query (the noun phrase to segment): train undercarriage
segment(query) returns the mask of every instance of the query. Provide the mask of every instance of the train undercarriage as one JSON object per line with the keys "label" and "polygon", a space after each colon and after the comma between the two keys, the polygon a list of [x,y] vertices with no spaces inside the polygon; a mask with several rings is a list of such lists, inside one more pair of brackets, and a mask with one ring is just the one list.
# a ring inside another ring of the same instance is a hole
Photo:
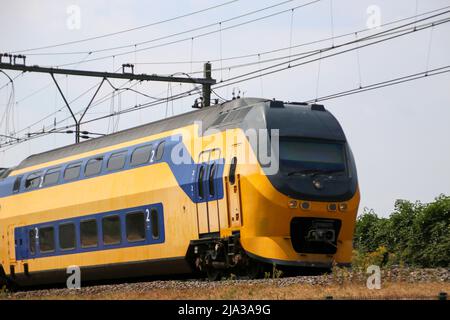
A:
{"label": "train undercarriage", "polygon": [[264,262],[249,256],[241,246],[239,232],[229,237],[223,238],[205,238],[191,241],[189,249],[187,254],[187,258],[193,269],[197,272],[207,276],[208,280],[213,281],[224,279],[247,278],[245,279],[272,278],[283,276],[306,275],[313,275],[326,273],[330,271],[330,267],[326,266],[320,267],[296,267],[277,265],[273,263]]}

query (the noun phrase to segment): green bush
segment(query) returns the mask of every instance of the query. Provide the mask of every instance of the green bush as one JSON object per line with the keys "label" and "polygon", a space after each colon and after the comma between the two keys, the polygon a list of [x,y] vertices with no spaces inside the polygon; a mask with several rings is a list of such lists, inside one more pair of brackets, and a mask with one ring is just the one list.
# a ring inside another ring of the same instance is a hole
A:
{"label": "green bush", "polygon": [[404,264],[412,266],[429,267],[450,267],[450,196],[441,195],[434,200],[436,201],[426,204],[418,202],[413,203],[405,200],[397,200],[395,204],[395,211],[387,218],[379,218],[373,210],[365,209],[362,215],[358,217],[355,230],[354,241],[355,252],[354,259],[357,264],[365,265],[371,261],[378,261],[381,265],[392,264]]}

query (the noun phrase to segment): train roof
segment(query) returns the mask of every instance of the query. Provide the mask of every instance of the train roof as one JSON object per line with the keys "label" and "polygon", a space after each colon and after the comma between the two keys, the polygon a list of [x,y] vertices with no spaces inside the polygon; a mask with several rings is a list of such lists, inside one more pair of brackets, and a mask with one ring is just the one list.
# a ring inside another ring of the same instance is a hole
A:
{"label": "train roof", "polygon": [[[305,136],[319,136],[325,139],[345,139],[342,130],[334,117],[320,105],[309,105],[302,103],[284,103],[280,101],[258,98],[239,98],[224,103],[211,106],[128,129],[111,134],[37,154],[32,155],[23,160],[14,170],[22,169],[62,158],[79,154],[114,145],[186,126],[192,124],[196,121],[202,121],[204,131],[211,127],[222,129],[232,126],[239,127],[241,123],[243,127],[265,128],[269,126],[275,128],[286,125],[286,121],[291,122],[294,115],[296,123],[295,128],[303,128]],[[241,122],[252,109],[256,113],[248,117],[245,126]],[[290,111],[278,112],[285,106],[289,106]],[[250,108],[257,105],[267,107],[266,111],[260,108]],[[308,111],[320,111],[313,114]],[[325,121],[327,126],[322,126]]]}

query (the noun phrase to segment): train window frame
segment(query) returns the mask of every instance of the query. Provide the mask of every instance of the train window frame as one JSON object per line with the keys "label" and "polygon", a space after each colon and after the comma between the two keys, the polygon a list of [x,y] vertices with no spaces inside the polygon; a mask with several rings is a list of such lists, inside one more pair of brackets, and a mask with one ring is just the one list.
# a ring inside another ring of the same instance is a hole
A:
{"label": "train window frame", "polygon": [[[59,181],[61,176],[61,167],[56,167],[54,168],[48,169],[43,176],[42,181],[42,186],[44,187],[53,185],[58,184]],[[46,182],[46,177],[53,174],[57,173],[57,177],[56,181]]]}
{"label": "train window frame", "polygon": [[209,172],[208,183],[209,188],[208,192],[210,197],[214,197],[215,195],[215,181],[216,167],[217,167],[215,163],[213,162],[210,166]]}
{"label": "train window frame", "polygon": [[[42,170],[40,171],[36,171],[31,173],[27,175],[25,179],[24,186],[25,190],[29,190],[36,189],[40,187],[42,183],[43,172]],[[33,184],[32,183],[28,184],[29,181],[35,181],[33,180],[38,180],[39,182],[38,184],[33,186]],[[30,178],[31,176],[36,176],[31,180]]]}
{"label": "train window frame", "polygon": [[[86,162],[86,164],[84,169],[84,173],[85,177],[90,177],[99,175],[102,171],[104,156],[99,156],[91,158]],[[96,163],[100,162],[100,165],[98,171],[92,172],[93,173],[88,172],[89,164],[95,161]]]}
{"label": "train window frame", "polygon": [[[82,220],[80,221],[79,226],[80,240],[80,244],[81,248],[85,249],[88,248],[93,248],[98,247],[99,243],[99,232],[97,219],[93,218],[87,218],[89,219]],[[95,244],[91,244],[85,245],[83,243],[83,232],[82,225],[91,222],[95,222],[95,236],[96,237],[92,237],[93,239],[95,238],[96,242]]]}
{"label": "train window frame", "polygon": [[[132,243],[145,241],[146,239],[146,219],[144,211],[140,210],[142,211],[134,211],[130,212],[125,215],[125,233],[127,241],[128,242]],[[130,222],[129,218],[133,216],[137,216],[138,215],[142,215],[142,231],[141,229],[143,235],[141,238],[137,239],[130,239],[129,220]]]}
{"label": "train window frame", "polygon": [[198,197],[201,199],[205,198],[204,197],[204,189],[203,182],[205,171],[205,166],[203,165],[201,165],[199,169],[199,171],[197,181]]}
{"label": "train window frame", "polygon": [[31,253],[29,254],[34,256],[36,253],[37,240],[36,242],[37,235],[36,232],[37,228],[30,228],[28,232],[28,251]]}
{"label": "train window frame", "polygon": [[237,162],[237,158],[235,155],[231,160],[229,171],[229,173],[228,178],[231,185],[234,185],[236,181],[236,172]]}
{"label": "train window frame", "polygon": [[[122,169],[125,167],[127,158],[127,151],[121,151],[113,153],[109,156],[107,161],[106,168],[107,171],[117,171]],[[116,167],[110,168],[110,164],[112,159],[119,158],[120,156],[123,160],[123,161],[122,165],[120,167]]]}
{"label": "train window frame", "polygon": [[[150,211],[150,216],[151,230],[152,238],[155,239],[159,239],[160,237],[159,215],[159,212],[157,208],[152,208]],[[156,236],[155,234],[156,232]]]}
{"label": "train window frame", "polygon": [[[121,219],[119,214],[112,214],[114,215],[110,215],[102,217],[101,221],[102,231],[102,239],[103,245],[108,246],[120,245],[122,242],[122,230]],[[106,232],[105,231],[105,224],[104,226],[105,221],[112,218],[116,219],[117,217],[119,229],[118,235],[119,235],[118,241],[112,242],[106,242],[105,239]]]}
{"label": "train window frame", "polygon": [[[130,166],[137,166],[145,164],[149,162],[151,158],[152,154],[153,148],[152,144],[148,144],[143,146],[137,147],[132,151],[130,158]],[[149,149],[148,156],[143,162],[134,162],[133,160],[134,155],[135,157],[136,152],[140,150],[147,149],[147,148]]]}
{"label": "train window frame", "polygon": [[[38,229],[38,233],[39,243],[38,248],[39,246],[39,252],[42,254],[52,253],[55,252],[56,248],[55,234],[55,230],[54,226],[43,226]],[[48,238],[53,241],[49,245],[51,249],[45,250],[41,249],[44,242],[41,240],[46,238],[42,235],[44,234],[51,229],[51,232],[52,236]]]}
{"label": "train window frame", "polygon": [[[63,180],[66,181],[71,181],[79,179],[81,174],[82,166],[82,162],[75,162],[77,163],[72,163],[67,165],[64,170],[63,176]],[[78,172],[77,176],[72,176],[74,177],[67,178],[67,174],[68,170],[75,168],[77,168],[78,166]]]}
{"label": "train window frame", "polygon": [[160,161],[162,158],[164,154],[165,146],[165,140],[163,140],[157,145],[155,155],[155,161]]}
{"label": "train window frame", "polygon": [[23,176],[21,175],[19,176],[17,176],[14,182],[13,187],[13,193],[18,193],[20,190],[22,180]]}
{"label": "train window frame", "polygon": [[[60,250],[64,251],[68,251],[76,249],[77,244],[76,243],[76,226],[74,222],[66,222],[68,223],[63,223],[58,225],[58,229],[59,241],[58,245]],[[61,229],[62,227],[66,227],[67,226],[72,226],[73,228],[73,246],[67,247],[63,247],[61,242],[62,238],[61,233],[62,235]]]}

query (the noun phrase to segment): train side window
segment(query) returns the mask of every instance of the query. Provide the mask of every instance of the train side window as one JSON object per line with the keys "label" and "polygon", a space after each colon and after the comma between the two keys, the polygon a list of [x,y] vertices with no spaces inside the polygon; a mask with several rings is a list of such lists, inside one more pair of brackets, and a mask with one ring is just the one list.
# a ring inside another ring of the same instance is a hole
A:
{"label": "train side window", "polygon": [[199,198],[203,198],[204,196],[203,184],[203,180],[205,168],[204,166],[201,166],[199,170],[197,185],[198,183],[198,194]]}
{"label": "train side window", "polygon": [[87,162],[85,169],[85,176],[91,176],[99,174],[101,171],[103,159],[103,157],[99,157],[91,159]]}
{"label": "train side window", "polygon": [[126,215],[126,231],[127,239],[130,243],[131,242],[141,241],[145,239],[145,217],[144,212],[134,212]]}
{"label": "train side window", "polygon": [[106,245],[110,245],[119,244],[121,241],[121,231],[120,218],[117,214],[112,216],[104,217],[102,220],[103,239],[103,243]]}
{"label": "train side window", "polygon": [[152,145],[147,145],[145,146],[139,147],[134,150],[131,156],[131,160],[130,163],[133,167],[134,166],[142,164],[149,162],[152,149]]}
{"label": "train side window", "polygon": [[40,252],[43,253],[53,252],[55,249],[55,239],[54,228],[52,227],[45,227],[39,229],[39,244]]}
{"label": "train side window", "polygon": [[36,252],[36,229],[34,228],[29,230],[29,251],[31,255],[34,255]]}
{"label": "train side window", "polygon": [[119,152],[121,153],[116,153],[111,155],[108,160],[107,166],[107,170],[111,171],[116,170],[122,169],[124,167],[126,159],[126,152]]}
{"label": "train side window", "polygon": [[80,222],[80,233],[81,247],[83,248],[96,247],[98,244],[98,234],[97,221],[94,219],[88,219],[90,220],[85,220]]}
{"label": "train side window", "polygon": [[25,181],[25,187],[27,190],[31,189],[38,188],[40,184],[42,176],[42,172],[34,172],[27,176],[27,177]]}
{"label": "train side window", "polygon": [[19,192],[20,188],[20,187],[22,176],[18,176],[15,180],[13,187],[13,193]]}
{"label": "train side window", "polygon": [[234,185],[235,181],[235,177],[237,162],[237,158],[235,157],[233,157],[230,165],[229,174],[229,181],[231,185]]}
{"label": "train side window", "polygon": [[210,168],[209,181],[209,194],[212,198],[215,194],[215,179],[216,167],[215,163],[213,163]]}
{"label": "train side window", "polygon": [[76,164],[71,164],[67,166],[64,172],[64,180],[68,181],[70,180],[74,180],[78,178],[79,178],[81,171],[81,163],[74,163]]}
{"label": "train side window", "polygon": [[162,141],[157,147],[155,159],[157,161],[161,160],[163,156],[164,152],[165,141]]}
{"label": "train side window", "polygon": [[60,176],[60,172],[61,168],[58,167],[58,168],[49,169],[44,176],[43,182],[42,186],[47,186],[55,184],[58,182]]}
{"label": "train side window", "polygon": [[59,247],[63,250],[70,250],[75,249],[76,245],[75,244],[76,240],[75,231],[75,224],[73,223],[67,223],[59,225]]}
{"label": "train side window", "polygon": [[159,224],[159,218],[157,209],[152,209],[150,215],[152,230],[152,236],[154,239],[158,239],[160,235]]}

